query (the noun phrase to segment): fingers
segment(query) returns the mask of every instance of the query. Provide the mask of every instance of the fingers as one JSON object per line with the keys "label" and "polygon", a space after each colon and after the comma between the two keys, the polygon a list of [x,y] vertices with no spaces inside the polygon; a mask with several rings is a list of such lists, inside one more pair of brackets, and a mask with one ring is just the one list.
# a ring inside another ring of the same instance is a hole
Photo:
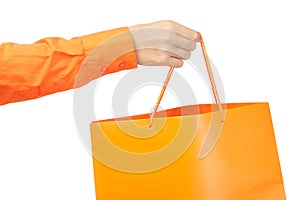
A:
{"label": "fingers", "polygon": [[182,36],[195,42],[198,42],[199,40],[199,36],[200,36],[199,32],[196,31],[180,24],[176,22],[168,20],[164,21],[158,22],[156,23],[162,23],[164,28],[176,31],[179,35],[183,35]]}
{"label": "fingers", "polygon": [[173,57],[174,57],[185,60],[189,59],[191,55],[191,51],[176,47],[177,46],[172,46],[172,47],[164,51],[167,51],[164,53],[167,53]]}
{"label": "fingers", "polygon": [[189,59],[192,51],[196,48],[196,44],[199,40],[199,33],[189,28],[175,22],[171,21],[161,21],[153,23],[138,25],[130,27],[130,29],[133,39],[137,55],[138,63],[142,65],[160,65],[177,67],[181,67],[183,64],[183,60]]}
{"label": "fingers", "polygon": [[176,58],[172,57],[167,61],[169,62],[168,66],[175,67],[176,68],[184,66],[183,65],[183,60],[181,59]]}
{"label": "fingers", "polygon": [[172,53],[163,50],[153,49],[141,49],[137,51],[137,58],[139,62],[139,64],[151,66],[156,65],[160,66],[164,66],[181,67],[183,66],[183,62],[182,58],[178,58],[177,56]]}
{"label": "fingers", "polygon": [[184,50],[190,51],[194,50],[196,46],[196,42],[186,38],[174,31],[170,30],[154,28],[145,28],[141,29],[136,29],[131,31],[131,32],[134,37],[135,43],[135,47],[136,49],[147,48],[152,48],[163,49],[169,51],[171,51],[175,49],[172,47],[180,48]]}
{"label": "fingers", "polygon": [[183,60],[179,58],[173,57],[172,55],[168,54],[162,54],[160,57],[159,63],[160,61],[161,65],[164,65],[177,68],[180,67],[184,66],[183,65]]}
{"label": "fingers", "polygon": [[184,59],[189,59],[191,54],[191,51],[195,49],[196,47],[196,42],[186,38],[173,31],[169,30],[164,30],[156,29],[159,33],[156,42],[151,42],[152,46],[149,48],[155,48],[167,51],[170,54],[174,57]]}
{"label": "fingers", "polygon": [[188,39],[184,37],[183,37],[180,35],[176,34],[173,41],[173,45],[177,47],[185,50],[190,51],[194,50],[196,47],[196,42]]}
{"label": "fingers", "polygon": [[132,31],[132,35],[134,36],[135,45],[135,49],[137,50],[146,49],[153,49],[167,51],[165,52],[159,51],[162,53],[166,53],[170,54],[174,57],[183,59],[187,59],[190,57],[191,51],[195,49],[197,43],[193,41],[179,35],[175,32],[170,30],[149,28],[145,29],[146,28],[142,29],[136,29]]}

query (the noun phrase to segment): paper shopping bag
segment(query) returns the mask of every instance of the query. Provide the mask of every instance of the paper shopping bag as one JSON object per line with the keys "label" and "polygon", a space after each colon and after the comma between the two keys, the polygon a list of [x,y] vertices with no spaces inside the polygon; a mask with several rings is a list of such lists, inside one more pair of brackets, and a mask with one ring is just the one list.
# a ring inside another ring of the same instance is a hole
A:
{"label": "paper shopping bag", "polygon": [[148,126],[149,114],[140,115],[123,118],[99,121],[91,123],[91,134],[96,196],[97,200],[281,200],[285,199],[285,194],[270,112],[268,103],[232,103],[226,105],[226,117],[222,127],[220,136],[211,152],[203,158],[200,158],[201,147],[208,131],[214,125],[212,116],[214,112],[210,104],[193,105],[176,108],[158,112],[150,130]]}

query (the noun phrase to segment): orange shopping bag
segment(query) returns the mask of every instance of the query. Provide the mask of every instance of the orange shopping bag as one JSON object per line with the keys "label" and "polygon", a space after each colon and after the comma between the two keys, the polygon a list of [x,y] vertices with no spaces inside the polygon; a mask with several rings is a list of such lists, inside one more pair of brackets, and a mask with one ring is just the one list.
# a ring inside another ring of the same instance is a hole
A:
{"label": "orange shopping bag", "polygon": [[[212,120],[212,105],[208,104],[187,106],[158,112],[151,130],[148,127],[149,115],[147,114],[123,118],[100,121],[91,123],[91,129],[94,169],[97,200],[184,200],[198,200],[202,199],[209,200],[285,200],[285,194],[268,103],[232,103],[226,105],[226,119],[221,131],[221,135],[212,152],[202,159],[199,158],[200,148]],[[145,136],[135,138],[135,134]],[[195,135],[191,137],[193,130],[195,130]],[[181,151],[181,155],[174,155]]]}
{"label": "orange shopping bag", "polygon": [[281,200],[285,199],[285,194],[271,118],[268,103],[230,103],[222,106],[219,99],[202,38],[200,36],[200,41],[216,104],[205,104],[185,106],[166,110],[155,113],[172,72],[172,67],[169,72],[156,106],[153,115],[145,114],[122,118],[98,121],[91,124],[91,133],[96,195],[97,200]]}

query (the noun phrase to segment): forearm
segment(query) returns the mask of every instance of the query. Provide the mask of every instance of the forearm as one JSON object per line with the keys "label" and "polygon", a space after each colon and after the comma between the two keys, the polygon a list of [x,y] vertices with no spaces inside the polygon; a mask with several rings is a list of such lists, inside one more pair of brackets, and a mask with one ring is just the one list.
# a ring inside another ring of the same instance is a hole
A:
{"label": "forearm", "polygon": [[81,37],[77,37],[70,40],[66,40],[61,38],[46,38],[29,45],[25,45],[10,43],[5,43],[0,46],[0,105],[13,102],[37,98],[45,95],[70,89],[75,87],[79,87],[105,74],[127,69],[135,68],[137,65],[136,57],[131,36],[127,28],[120,28],[118,29],[110,30]]}

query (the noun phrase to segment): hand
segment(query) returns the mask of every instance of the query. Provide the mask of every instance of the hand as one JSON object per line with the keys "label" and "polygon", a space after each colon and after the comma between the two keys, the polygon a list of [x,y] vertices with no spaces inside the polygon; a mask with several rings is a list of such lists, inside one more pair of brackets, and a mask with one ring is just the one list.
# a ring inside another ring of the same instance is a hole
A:
{"label": "hand", "polygon": [[132,35],[135,47],[138,63],[142,65],[163,65],[175,67],[181,67],[183,64],[183,60],[187,59],[191,56],[191,51],[195,49],[196,44],[199,40],[199,34],[198,32],[172,21],[159,21],[153,23],[131,26],[129,29]]}

